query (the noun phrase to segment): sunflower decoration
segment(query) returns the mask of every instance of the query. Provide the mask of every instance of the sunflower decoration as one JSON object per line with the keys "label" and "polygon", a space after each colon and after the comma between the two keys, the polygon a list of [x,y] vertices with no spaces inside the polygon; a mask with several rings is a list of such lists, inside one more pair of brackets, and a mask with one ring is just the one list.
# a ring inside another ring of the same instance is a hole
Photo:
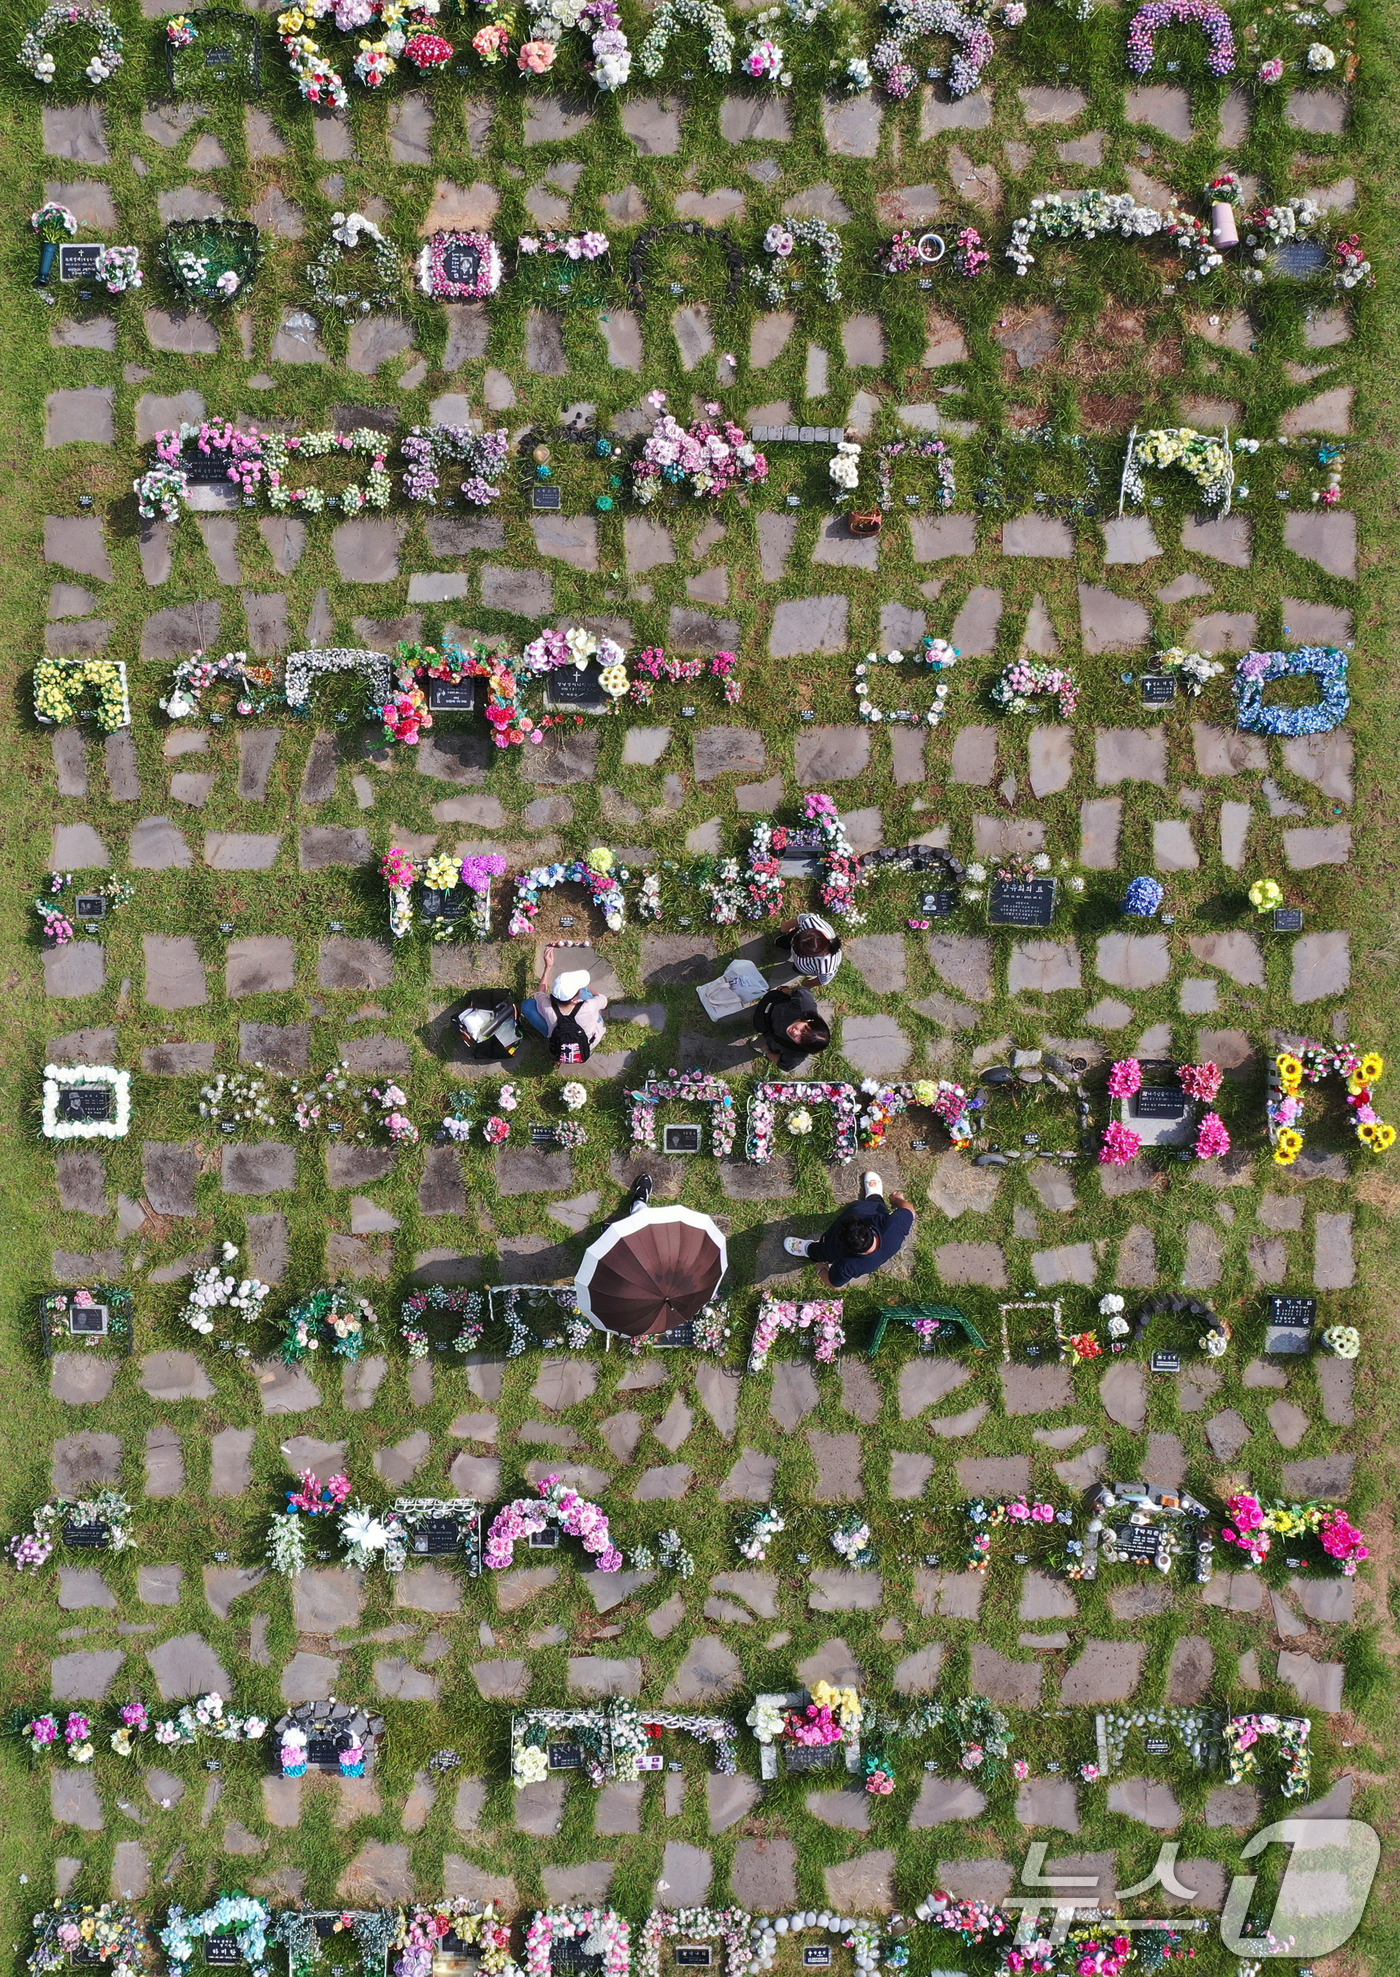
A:
{"label": "sunflower decoration", "polygon": [[1292,1128],[1284,1128],[1279,1131],[1275,1144],[1273,1157],[1275,1164],[1286,1167],[1294,1163],[1302,1149],[1304,1142],[1303,1134]]}
{"label": "sunflower decoration", "polygon": [[1277,1055],[1276,1062],[1281,1087],[1286,1096],[1295,1096],[1300,1092],[1304,1074],[1304,1068],[1300,1060],[1292,1053],[1284,1052]]}

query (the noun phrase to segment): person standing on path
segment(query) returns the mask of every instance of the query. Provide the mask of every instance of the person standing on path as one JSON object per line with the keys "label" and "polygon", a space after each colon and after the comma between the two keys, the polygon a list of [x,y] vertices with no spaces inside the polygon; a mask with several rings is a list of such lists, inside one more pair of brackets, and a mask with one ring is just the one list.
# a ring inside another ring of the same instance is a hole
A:
{"label": "person standing on path", "polygon": [[817,1266],[824,1283],[836,1290],[876,1272],[900,1251],[914,1231],[916,1218],[912,1203],[902,1193],[894,1192],[887,1201],[880,1174],[870,1171],[862,1175],[862,1198],[848,1207],[821,1237],[814,1239],[787,1237],[783,1246],[790,1255],[800,1256]]}

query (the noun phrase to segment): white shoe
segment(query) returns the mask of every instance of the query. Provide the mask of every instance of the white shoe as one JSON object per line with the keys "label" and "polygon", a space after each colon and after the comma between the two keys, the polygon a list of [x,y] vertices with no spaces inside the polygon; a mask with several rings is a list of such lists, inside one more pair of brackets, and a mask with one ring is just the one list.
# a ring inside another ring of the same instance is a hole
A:
{"label": "white shoe", "polygon": [[869,1170],[862,1175],[862,1187],[863,1199],[872,1196],[884,1196],[883,1180],[877,1171]]}
{"label": "white shoe", "polygon": [[794,1256],[807,1257],[814,1245],[813,1240],[794,1237],[790,1236],[784,1240],[784,1248],[787,1253]]}

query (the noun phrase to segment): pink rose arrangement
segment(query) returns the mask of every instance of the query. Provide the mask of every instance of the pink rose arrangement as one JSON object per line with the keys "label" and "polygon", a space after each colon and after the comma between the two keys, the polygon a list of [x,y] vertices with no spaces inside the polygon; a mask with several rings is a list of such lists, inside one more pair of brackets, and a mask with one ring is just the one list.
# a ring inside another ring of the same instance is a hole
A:
{"label": "pink rose arrangement", "polygon": [[784,1733],[793,1742],[804,1747],[822,1747],[838,1743],[842,1740],[842,1729],[829,1706],[810,1703],[803,1712],[789,1711],[784,1719]]}
{"label": "pink rose arrangement", "polygon": [[539,1483],[540,1502],[519,1498],[499,1511],[487,1533],[484,1556],[487,1569],[503,1569],[511,1566],[517,1541],[543,1530],[548,1522],[558,1523],[566,1535],[581,1538],[585,1551],[595,1557],[599,1572],[619,1571],[624,1561],[622,1552],[611,1545],[608,1520],[601,1508],[581,1497],[578,1492],[563,1485],[557,1476],[548,1476]]}

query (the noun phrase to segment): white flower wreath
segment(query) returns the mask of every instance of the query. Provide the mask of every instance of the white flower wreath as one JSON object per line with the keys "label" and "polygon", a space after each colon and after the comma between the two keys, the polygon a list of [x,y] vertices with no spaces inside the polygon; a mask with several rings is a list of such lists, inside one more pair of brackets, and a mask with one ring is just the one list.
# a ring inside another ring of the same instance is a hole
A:
{"label": "white flower wreath", "polygon": [[[61,1066],[50,1063],[44,1068],[42,1134],[49,1139],[71,1139],[120,1138],[128,1133],[130,1121],[130,1073],[110,1066],[90,1065]],[[112,1116],[105,1120],[59,1120],[58,1111],[61,1088],[110,1088],[113,1094]]]}
{"label": "white flower wreath", "polygon": [[364,649],[336,649],[295,652],[286,658],[284,673],[284,693],[288,705],[295,708],[306,706],[310,702],[312,688],[318,678],[327,674],[359,670],[365,675],[369,701],[377,713],[391,694],[391,662],[388,655]]}
{"label": "white flower wreath", "polygon": [[99,44],[97,53],[83,71],[93,87],[100,87],[123,66],[124,37],[112,16],[104,7],[69,4],[67,0],[63,4],[51,5],[22,39],[18,63],[42,84],[54,81],[56,65],[47,43],[56,32],[86,27],[96,31]]}
{"label": "white flower wreath", "polygon": [[728,76],[733,63],[735,39],[722,10],[713,0],[662,0],[653,18],[653,24],[638,53],[638,66],[645,76],[652,79],[660,72],[664,55],[672,37],[684,26],[698,26],[707,38],[707,58],[712,72]]}
{"label": "white flower wreath", "polygon": [[750,279],[770,307],[780,307],[798,285],[784,270],[789,259],[800,246],[814,249],[818,258],[815,279],[825,300],[835,302],[842,296],[838,272],[843,254],[842,240],[830,225],[817,217],[779,222],[769,227],[763,238],[764,251],[774,260],[750,270]]}
{"label": "white flower wreath", "polygon": [[[347,323],[376,309],[388,308],[401,297],[404,273],[398,256],[377,225],[359,212],[333,214],[330,237],[308,264],[305,279],[320,307],[334,311]],[[340,293],[339,284],[347,252],[353,252],[367,242],[373,257],[373,285]]]}

